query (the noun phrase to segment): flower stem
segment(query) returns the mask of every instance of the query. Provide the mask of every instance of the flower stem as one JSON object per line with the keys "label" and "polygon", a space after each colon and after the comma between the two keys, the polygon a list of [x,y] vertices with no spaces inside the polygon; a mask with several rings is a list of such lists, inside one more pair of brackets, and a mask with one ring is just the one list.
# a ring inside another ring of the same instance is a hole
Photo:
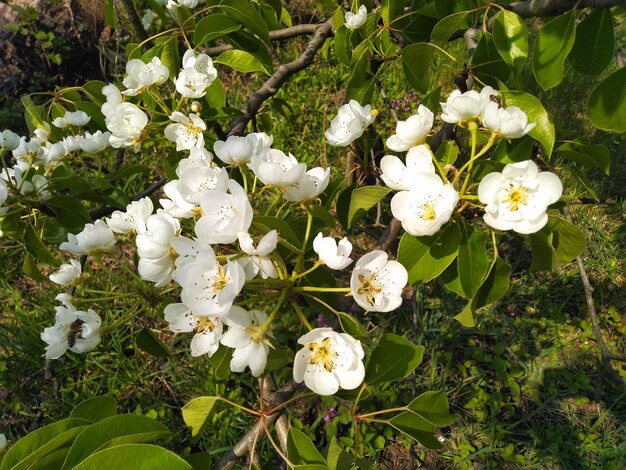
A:
{"label": "flower stem", "polygon": [[305,271],[301,273],[297,274],[296,273],[295,271],[293,272],[291,277],[291,281],[294,281],[309,274],[314,271],[319,267],[323,265],[325,263],[320,262],[316,262],[312,267]]}
{"label": "flower stem", "polygon": [[382,410],[377,411],[364,414],[360,415],[357,415],[358,418],[368,418],[372,416],[394,412],[399,411],[409,411],[409,409],[405,406],[403,407],[399,407]]}
{"label": "flower stem", "polygon": [[264,334],[268,331],[272,321],[273,321],[276,316],[286,297],[290,289],[286,287],[283,289],[275,307],[268,317],[266,321],[259,327],[259,332]]}
{"label": "flower stem", "polygon": [[296,287],[292,288],[292,291],[297,292],[342,292],[351,293],[351,287],[327,287],[305,286],[300,287]]}
{"label": "flower stem", "polygon": [[303,311],[302,310],[299,305],[295,302],[294,301],[293,306],[300,320],[310,332],[313,329],[311,325],[306,318]]}
{"label": "flower stem", "polygon": [[486,153],[493,145],[498,137],[497,133],[493,132],[484,147],[476,154],[476,142],[477,126],[475,122],[473,126],[471,121],[468,125],[472,138],[472,152],[469,161],[463,165],[455,177],[453,182],[456,186],[461,175],[467,170],[468,174],[465,178],[459,195],[463,196],[470,179],[469,171],[470,173],[474,162],[476,160]]}
{"label": "flower stem", "polygon": [[230,405],[252,414],[259,416],[261,415],[258,411],[245,407],[220,396],[217,396],[216,399],[224,402]]}

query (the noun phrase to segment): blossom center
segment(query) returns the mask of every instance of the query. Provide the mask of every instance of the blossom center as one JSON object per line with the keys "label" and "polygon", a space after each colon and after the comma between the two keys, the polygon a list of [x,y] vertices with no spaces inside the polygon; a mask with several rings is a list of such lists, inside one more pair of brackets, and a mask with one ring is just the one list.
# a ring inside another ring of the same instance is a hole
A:
{"label": "blossom center", "polygon": [[337,353],[333,350],[330,344],[330,338],[326,338],[320,343],[309,343],[307,346],[310,350],[313,353],[311,357],[310,364],[314,365],[318,364],[322,364],[325,369],[329,372],[332,372],[333,368],[333,360],[337,357]]}
{"label": "blossom center", "polygon": [[214,291],[219,292],[228,284],[229,280],[223,267],[221,265],[218,267],[218,271],[217,275],[212,278],[212,287]]}
{"label": "blossom center", "polygon": [[422,206],[422,210],[420,216],[423,220],[428,221],[433,221],[437,219],[436,214],[433,203],[427,203]]}
{"label": "blossom center", "polygon": [[382,288],[379,282],[377,281],[375,273],[373,273],[367,278],[361,274],[358,275],[358,278],[360,285],[357,291],[359,295],[364,295],[368,304],[374,305],[376,295],[382,293]]}
{"label": "blossom center", "polygon": [[196,317],[198,318],[198,322],[196,328],[196,332],[202,332],[213,331],[216,326],[216,324],[207,317]]}
{"label": "blossom center", "polygon": [[509,208],[511,212],[515,212],[519,210],[520,205],[527,205],[527,195],[528,197],[527,189],[523,186],[511,186],[508,191],[508,196],[503,202],[509,204]]}
{"label": "blossom center", "polygon": [[189,120],[186,124],[186,128],[188,133],[194,137],[196,137],[204,131],[201,127],[196,126],[193,120]]}

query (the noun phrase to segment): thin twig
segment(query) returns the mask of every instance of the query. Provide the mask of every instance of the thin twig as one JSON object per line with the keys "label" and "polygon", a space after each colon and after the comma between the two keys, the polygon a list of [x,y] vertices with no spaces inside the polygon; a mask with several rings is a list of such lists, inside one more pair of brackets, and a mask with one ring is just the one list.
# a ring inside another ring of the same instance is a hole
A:
{"label": "thin twig", "polygon": [[624,0],[529,0],[506,5],[500,5],[524,18],[546,16],[550,16],[566,12],[574,8],[580,9],[589,7],[598,8],[610,8],[616,6],[624,6]]}
{"label": "thin twig", "polygon": [[133,4],[132,0],[122,0],[122,2],[131,22],[136,33],[139,38],[143,42],[145,47],[152,47],[152,43],[149,38],[150,37],[144,27]]}
{"label": "thin twig", "polygon": [[[141,192],[131,198],[131,201],[136,201],[150,195],[156,191],[164,185],[168,181],[168,177],[164,177],[150,185],[150,186]],[[90,212],[90,216],[92,220],[96,220],[109,215],[113,213],[117,208],[110,206],[104,206]]]}

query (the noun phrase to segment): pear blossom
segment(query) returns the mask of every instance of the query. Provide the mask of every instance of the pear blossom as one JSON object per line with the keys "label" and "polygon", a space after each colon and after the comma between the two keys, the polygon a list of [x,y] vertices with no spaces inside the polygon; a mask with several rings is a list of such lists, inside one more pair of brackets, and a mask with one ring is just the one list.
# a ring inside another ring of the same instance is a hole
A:
{"label": "pear blossom", "polygon": [[110,145],[114,148],[122,148],[136,145],[139,141],[143,130],[148,122],[148,118],[146,114],[134,104],[130,103],[120,103],[105,119],[105,123],[111,134],[109,141]]}
{"label": "pear blossom", "polygon": [[345,14],[345,25],[347,29],[354,30],[359,28],[365,23],[367,16],[367,9],[365,5],[361,5],[359,8],[357,13],[347,12]]}
{"label": "pear blossom", "polygon": [[185,304],[179,303],[173,303],[166,306],[164,311],[165,319],[169,324],[170,330],[175,333],[188,332],[196,331],[191,343],[191,356],[196,357],[206,355],[210,357],[218,350],[223,331],[223,324],[219,316],[199,316],[194,314]]}
{"label": "pear blossom", "polygon": [[42,143],[34,139],[28,140],[24,137],[21,137],[19,145],[13,150],[13,156],[17,162],[24,162],[26,167],[30,165],[35,165],[43,162],[44,150],[42,146]]}
{"label": "pear blossom", "polygon": [[285,192],[283,196],[287,201],[306,201],[317,197],[327,188],[330,177],[330,168],[324,169],[320,167],[316,167],[306,172],[293,184],[285,187]]}
{"label": "pear blossom", "polygon": [[101,105],[101,111],[105,117],[111,115],[117,106],[123,102],[123,97],[120,91],[115,84],[109,84],[102,87],[101,93],[105,96],[106,101]]}
{"label": "pear blossom", "polygon": [[491,86],[486,86],[479,92],[472,90],[463,93],[459,90],[454,90],[449,96],[445,104],[440,102],[442,110],[441,119],[447,123],[456,124],[463,124],[468,121],[475,120],[480,117],[485,108],[490,101],[491,97],[498,94]]}
{"label": "pear blossom", "polygon": [[229,136],[226,141],[216,141],[214,145],[214,150],[217,157],[226,164],[232,164],[236,165],[242,163],[247,163],[252,159],[253,155],[257,155],[270,148],[273,138],[265,133],[251,133],[244,137],[236,136]]}
{"label": "pear blossom", "polygon": [[203,120],[199,118],[196,114],[192,113],[187,116],[179,112],[174,112],[169,118],[173,123],[165,127],[165,137],[169,140],[176,143],[176,150],[189,150],[194,147],[204,147],[204,138],[203,133],[206,129],[206,125]]}
{"label": "pear blossom", "polygon": [[187,8],[191,9],[195,8],[198,4],[199,0],[168,0],[166,6],[167,9],[175,9],[181,6],[187,7]]}
{"label": "pear blossom", "polygon": [[99,130],[94,133],[85,132],[84,136],[79,142],[80,147],[83,151],[87,153],[92,154],[99,152],[103,150],[109,146],[109,140],[111,136],[111,132],[103,132]]}
{"label": "pear blossom", "polygon": [[352,250],[352,245],[349,240],[345,237],[337,243],[332,237],[324,237],[320,231],[317,235],[313,242],[313,250],[318,254],[320,262],[324,263],[330,268],[334,270],[342,270],[351,264],[353,260],[349,257]]}
{"label": "pear blossom", "polygon": [[248,256],[238,259],[243,268],[246,275],[246,279],[253,279],[260,271],[262,279],[271,278],[276,278],[278,274],[276,268],[271,260],[267,256],[275,250],[277,243],[278,235],[276,230],[271,230],[259,241],[255,249],[254,242],[251,236],[246,232],[240,232],[238,235],[240,249]]}
{"label": "pear blossom", "polygon": [[206,252],[200,260],[182,265],[177,268],[173,275],[174,280],[182,287],[181,300],[186,305],[197,315],[217,315],[222,316],[228,313],[236,297],[243,287],[245,280],[245,274],[242,267],[236,261],[227,261],[225,266],[220,264],[214,254]]}
{"label": "pear blossom", "polygon": [[374,250],[361,257],[357,262],[352,272],[350,286],[355,301],[367,311],[388,312],[398,308],[402,302],[402,291],[408,281],[408,274],[403,265],[396,261],[388,260],[388,255],[384,251]]}
{"label": "pear blossom", "polygon": [[170,215],[160,210],[156,213],[149,216],[146,221],[146,231],[138,234],[136,239],[137,253],[139,260],[137,267],[140,277],[145,280],[155,283],[155,287],[161,287],[170,282],[175,268],[174,261],[175,254],[171,248],[171,243],[172,239],[178,236],[180,231],[180,225],[179,221]]}
{"label": "pear blossom", "polygon": [[0,133],[0,147],[10,151],[15,150],[19,146],[20,142],[20,137],[15,133],[10,130],[5,130]]}
{"label": "pear blossom", "polygon": [[362,135],[366,128],[373,123],[377,115],[377,111],[372,109],[371,105],[362,106],[355,100],[350,100],[349,103],[343,105],[339,108],[337,116],[334,117],[325,133],[326,141],[333,146],[347,146]]}
{"label": "pear blossom", "polygon": [[190,49],[185,52],[182,62],[182,68],[178,76],[175,81],[176,90],[184,97],[189,98],[202,98],[206,93],[206,89],[217,77],[217,71],[213,65],[212,59],[206,54],[200,54],[196,55],[193,49]]}
{"label": "pear blossom", "polygon": [[386,155],[381,159],[380,168],[382,172],[381,177],[383,181],[390,189],[397,190],[409,190],[415,186],[415,177],[421,173],[435,174],[435,167],[432,161],[434,157],[430,149],[427,145],[418,145],[409,150],[406,157],[406,164],[403,163],[400,158],[392,155]]}
{"label": "pear blossom", "polygon": [[81,127],[86,125],[92,118],[86,113],[83,111],[79,110],[74,112],[68,111],[65,112],[64,116],[55,118],[52,123],[56,127],[60,128],[64,128],[68,126],[72,126]]}
{"label": "pear blossom", "polygon": [[346,333],[338,333],[329,328],[316,328],[302,336],[297,343],[305,346],[298,351],[295,357],[293,371],[293,378],[298,383],[304,382],[308,388],[319,395],[327,396],[335,394],[340,388],[350,390],[357,388],[363,381],[365,374],[363,362],[364,353],[360,341],[356,340]]}
{"label": "pear blossom", "polygon": [[187,264],[189,264],[206,259],[213,259],[215,255],[213,248],[203,240],[190,238],[181,236],[170,239],[171,248],[176,252],[175,265],[177,269]]}
{"label": "pear blossom", "polygon": [[396,128],[396,133],[387,139],[386,144],[390,150],[400,152],[407,151],[412,147],[424,143],[428,134],[432,128],[434,120],[434,114],[425,106],[420,104],[417,110],[417,114],[412,115],[405,121],[398,121]]}
{"label": "pear blossom", "polygon": [[59,270],[54,273],[49,275],[49,279],[53,282],[59,285],[63,286],[67,286],[71,285],[78,279],[81,274],[82,270],[81,264],[79,261],[72,259],[69,264],[62,264],[59,268]]}
{"label": "pear blossom", "polygon": [[143,25],[144,29],[148,30],[151,25],[154,18],[154,13],[152,9],[149,9],[145,10],[144,14],[141,19],[142,27]]}
{"label": "pear blossom", "polygon": [[268,149],[258,154],[253,155],[248,166],[263,184],[283,187],[295,184],[306,171],[306,165],[298,162],[292,154],[287,155],[282,151],[275,149]]}
{"label": "pear blossom", "polygon": [[92,254],[104,251],[113,251],[116,241],[113,232],[103,220],[97,220],[93,223],[86,224],[83,230],[77,234],[68,233],[68,241],[60,244],[59,249],[70,251],[77,255]]}
{"label": "pear blossom", "polygon": [[393,216],[400,220],[405,231],[414,236],[427,236],[434,235],[450,218],[459,200],[459,195],[450,182],[444,184],[440,177],[433,173],[420,173],[415,176],[413,180],[414,187],[407,191],[401,191],[394,195],[391,201],[391,209]]}
{"label": "pear blossom", "polygon": [[136,201],[134,201],[127,205],[125,212],[119,211],[114,211],[111,215],[111,217],[106,219],[106,223],[113,232],[123,234],[127,234],[132,232],[139,233],[144,233],[146,230],[146,222],[148,218],[152,213],[154,208],[151,200],[148,196]]}
{"label": "pear blossom", "polygon": [[49,182],[45,176],[38,174],[36,174],[31,177],[30,181],[26,180],[21,182],[20,194],[31,197],[36,198],[41,201],[43,201],[51,197],[52,194],[47,189]]}
{"label": "pear blossom", "polygon": [[246,191],[234,180],[228,180],[228,191],[207,191],[201,196],[200,203],[202,217],[196,222],[195,229],[196,236],[212,244],[220,243],[225,244],[233,243],[238,237],[238,232],[247,232],[252,222],[253,212]]}
{"label": "pear blossom", "polygon": [[528,123],[528,118],[525,112],[518,107],[512,106],[505,108],[500,108],[496,102],[490,102],[485,106],[482,116],[482,121],[484,126],[501,136],[508,139],[520,138],[529,132],[535,127],[536,123]]}
{"label": "pear blossom", "polygon": [[61,356],[69,349],[73,352],[78,353],[86,352],[94,349],[100,342],[100,330],[101,320],[98,314],[94,311],[90,309],[86,311],[77,311],[71,303],[67,302],[62,306],[56,306],[55,325],[50,327],[45,328],[41,335],[41,339],[48,344],[45,355],[47,359],[57,359]]}
{"label": "pear blossom", "polygon": [[128,89],[120,93],[129,96],[135,96],[142,92],[145,88],[154,84],[159,85],[165,83],[169,77],[169,69],[163,65],[158,57],[153,57],[150,62],[146,64],[140,59],[132,59],[127,62],[126,67],[126,75],[123,80],[123,85]]}
{"label": "pear blossom", "polygon": [[0,452],[4,450],[7,446],[7,440],[6,436],[2,433],[1,435],[0,433]]}
{"label": "pear blossom", "polygon": [[540,172],[536,164],[529,160],[506,165],[501,173],[497,172],[491,173],[484,177],[479,184],[478,195],[480,202],[486,204],[484,219],[487,224],[498,230],[511,230],[523,234],[535,233],[545,226],[548,221],[547,210],[548,206],[558,201],[562,194],[563,187],[559,177],[553,173],[545,171]]}
{"label": "pear blossom", "polygon": [[0,177],[0,215],[2,215],[8,211],[10,209],[7,207],[2,207],[3,205],[6,201],[9,195],[9,190],[6,179]]}
{"label": "pear blossom", "polygon": [[259,326],[263,324],[268,318],[267,313],[257,310],[247,311],[240,307],[234,306],[230,311],[223,321],[229,328],[227,332],[222,336],[221,343],[228,347],[235,348],[230,364],[231,371],[236,372],[243,372],[247,366],[249,367],[253,376],[258,377],[264,372],[267,362],[267,357],[269,353],[269,343],[265,336],[272,334],[259,331]]}

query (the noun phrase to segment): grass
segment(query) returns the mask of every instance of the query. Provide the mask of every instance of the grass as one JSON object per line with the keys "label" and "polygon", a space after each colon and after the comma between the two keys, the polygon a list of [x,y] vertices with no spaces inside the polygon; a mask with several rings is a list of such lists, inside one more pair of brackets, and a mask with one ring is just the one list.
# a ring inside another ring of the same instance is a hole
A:
{"label": "grass", "polygon": [[[626,394],[623,384],[607,382],[600,372],[600,364],[575,263],[566,264],[553,273],[529,273],[530,250],[521,237],[505,235],[499,248],[513,264],[512,289],[499,303],[479,313],[476,328],[463,328],[452,318],[464,304],[436,281],[419,289],[414,311],[412,305],[393,313],[361,317],[368,325],[407,336],[426,347],[426,358],[413,377],[382,391],[375,399],[384,406],[407,402],[417,393],[428,390],[446,390],[453,411],[462,417],[450,427],[441,430],[445,449],[439,453],[416,448],[417,455],[431,468],[597,468],[618,469],[626,467]],[[176,433],[171,445],[177,452],[208,450],[218,458],[248,429],[250,419],[243,413],[224,406],[218,409],[211,432],[194,442],[185,428],[178,409],[192,397],[221,394],[234,401],[254,403],[256,383],[250,378],[218,379],[208,359],[190,357],[187,338],[169,334],[161,314],[167,298],[121,269],[112,258],[104,270],[105,287],[94,276],[87,281],[87,288],[137,293],[136,297],[121,297],[97,306],[107,326],[123,315],[128,319],[106,335],[102,345],[89,355],[68,354],[48,365],[43,360],[44,345],[38,337],[43,328],[53,322],[56,287],[32,282],[22,274],[19,249],[0,250],[0,260],[5,270],[0,286],[4,314],[0,318],[0,391],[2,395],[0,429],[13,441],[36,427],[68,415],[74,405],[86,398],[106,393],[116,398],[120,410],[152,416],[162,421]],[[591,171],[591,181],[604,203],[572,206],[573,219],[586,235],[588,247],[583,257],[596,291],[595,296],[607,345],[618,354],[626,349],[624,216],[626,139],[591,129],[581,117],[579,106],[596,80],[568,74],[564,83],[547,94],[533,87],[532,77],[525,77],[526,83],[564,127],[608,146],[614,158],[610,177]],[[259,128],[273,134],[275,145],[310,165],[328,162],[339,175],[346,150],[326,147],[322,134],[343,99],[342,84],[349,70],[323,57],[307,72],[287,83],[258,120]],[[291,425],[304,427],[321,438],[334,427],[350,429],[341,415],[327,425],[320,417],[337,402],[322,399],[313,409],[294,410]],[[409,443],[385,433],[376,452],[380,464],[394,469],[394,462],[410,460]],[[154,358],[138,348],[135,337],[144,325],[155,329],[173,353],[169,358]],[[384,72],[380,78],[390,99],[402,99],[408,92],[397,63]],[[434,81],[448,91],[461,66],[438,59]],[[379,133],[387,136],[394,128],[391,117],[377,92],[372,103],[381,111],[376,125]],[[372,244],[378,229],[367,229],[356,238],[362,251]],[[248,90],[259,82],[248,84],[223,76],[228,88]],[[622,377],[626,378],[625,364],[613,363]],[[374,442],[383,429],[374,428],[369,442]],[[269,459],[272,450],[264,442],[263,455]],[[231,104],[240,104],[246,93],[241,92]],[[290,108],[278,112],[282,99]],[[554,160],[558,172],[564,163]],[[458,41],[450,47],[463,49]],[[391,218],[386,210],[382,220]],[[568,190],[572,182],[565,178]]]}

